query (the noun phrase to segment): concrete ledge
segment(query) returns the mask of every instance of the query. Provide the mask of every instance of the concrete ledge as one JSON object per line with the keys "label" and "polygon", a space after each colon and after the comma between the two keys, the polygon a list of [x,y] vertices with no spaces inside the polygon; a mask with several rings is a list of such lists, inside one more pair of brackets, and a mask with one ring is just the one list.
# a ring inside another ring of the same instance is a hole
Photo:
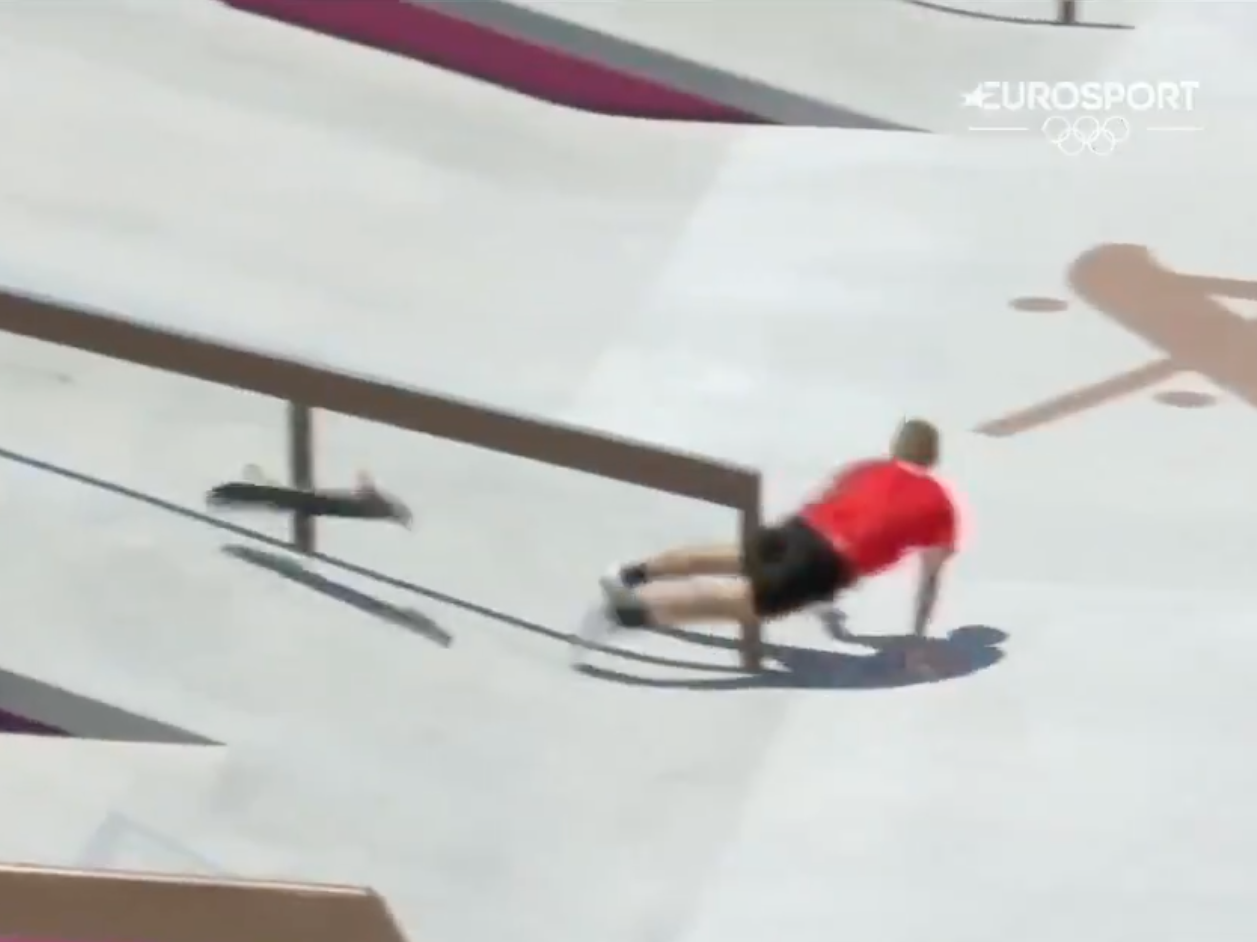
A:
{"label": "concrete ledge", "polygon": [[411,58],[546,101],[594,113],[650,119],[737,124],[775,124],[893,130],[911,129],[622,39],[533,10],[497,0],[327,0],[223,0],[232,7]]}

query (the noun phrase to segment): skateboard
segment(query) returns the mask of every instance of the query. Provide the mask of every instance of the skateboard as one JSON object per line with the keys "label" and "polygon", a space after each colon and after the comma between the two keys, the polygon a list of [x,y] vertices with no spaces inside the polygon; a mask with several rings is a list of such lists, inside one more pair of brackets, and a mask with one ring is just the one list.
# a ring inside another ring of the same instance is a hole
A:
{"label": "skateboard", "polygon": [[224,510],[253,509],[300,513],[304,515],[366,520],[382,520],[409,526],[413,516],[404,502],[378,489],[369,476],[364,473],[360,474],[357,484],[353,489],[304,489],[285,486],[269,476],[257,464],[245,467],[240,479],[217,485],[207,493],[206,502],[211,507]]}

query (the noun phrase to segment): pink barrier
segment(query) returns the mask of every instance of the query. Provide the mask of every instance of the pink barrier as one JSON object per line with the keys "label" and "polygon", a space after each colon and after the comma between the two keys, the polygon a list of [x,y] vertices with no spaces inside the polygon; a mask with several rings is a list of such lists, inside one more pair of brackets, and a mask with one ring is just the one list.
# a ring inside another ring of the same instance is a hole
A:
{"label": "pink barrier", "polygon": [[54,736],[66,736],[65,732],[61,730],[16,714],[5,711],[0,711],[0,733]]}
{"label": "pink barrier", "polygon": [[629,117],[717,123],[758,124],[766,123],[758,117],[552,49],[518,39],[456,17],[399,0],[223,0],[232,7],[411,58],[507,88],[532,97],[591,112]]}

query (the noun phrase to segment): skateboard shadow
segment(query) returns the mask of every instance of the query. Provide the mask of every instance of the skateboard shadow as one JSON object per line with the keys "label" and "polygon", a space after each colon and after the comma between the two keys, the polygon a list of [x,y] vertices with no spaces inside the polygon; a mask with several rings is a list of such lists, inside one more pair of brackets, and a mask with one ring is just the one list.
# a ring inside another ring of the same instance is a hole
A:
{"label": "skateboard shadow", "polygon": [[453,636],[428,616],[414,609],[397,606],[317,573],[300,563],[294,558],[239,544],[230,544],[222,548],[224,554],[288,580],[378,619],[411,632],[443,647],[449,647],[453,642]]}
{"label": "skateboard shadow", "polygon": [[[774,644],[765,644],[765,662],[771,665],[758,673],[746,673],[733,677],[709,678],[690,677],[672,678],[647,677],[587,664],[579,669],[588,676],[629,686],[698,691],[721,691],[766,689],[877,690],[939,683],[968,676],[998,664],[1006,656],[1002,647],[1009,634],[997,628],[980,625],[959,626],[944,637],[927,640],[934,670],[928,678],[909,673],[904,667],[905,652],[916,640],[908,636],[874,636],[853,634],[826,621],[826,626],[842,643],[868,648],[866,654]],[[653,634],[705,647],[735,651],[740,643],[735,639],[712,636],[670,627],[650,630]]]}

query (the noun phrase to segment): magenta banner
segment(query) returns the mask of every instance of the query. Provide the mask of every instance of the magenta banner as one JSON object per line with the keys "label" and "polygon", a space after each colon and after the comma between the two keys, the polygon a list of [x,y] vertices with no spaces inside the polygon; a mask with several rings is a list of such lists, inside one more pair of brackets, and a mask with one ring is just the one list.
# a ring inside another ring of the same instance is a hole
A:
{"label": "magenta banner", "polygon": [[550,102],[592,112],[628,117],[718,123],[765,123],[757,117],[564,52],[531,43],[427,7],[398,0],[224,0],[232,7],[411,58]]}

